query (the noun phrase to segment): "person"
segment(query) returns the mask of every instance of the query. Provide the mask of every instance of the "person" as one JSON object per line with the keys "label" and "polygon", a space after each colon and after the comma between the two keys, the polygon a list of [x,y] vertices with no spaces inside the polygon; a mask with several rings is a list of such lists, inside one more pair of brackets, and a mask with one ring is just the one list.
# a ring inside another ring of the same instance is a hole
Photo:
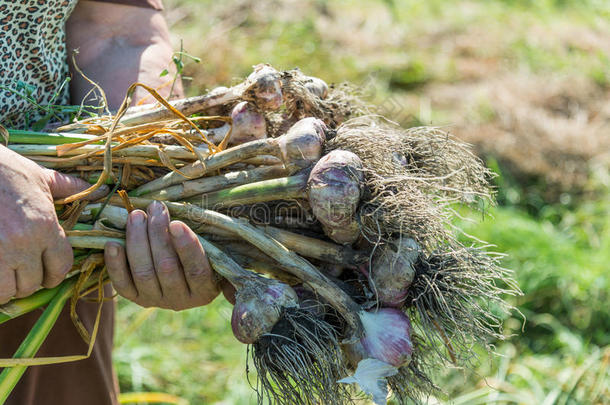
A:
{"label": "person", "polygon": [[[162,14],[160,0],[24,0],[8,0],[0,4],[0,123],[10,127],[22,126],[36,119],[31,103],[14,90],[24,83],[31,89],[30,96],[38,105],[79,103],[91,88],[91,84],[69,66],[72,72],[69,90],[61,85],[68,74],[68,56],[71,50],[78,49],[76,60],[80,69],[104,89],[110,109],[116,109],[121,103],[130,84],[137,81],[156,87],[162,86],[161,71],[171,64],[172,51],[167,25]],[[50,288],[59,284],[73,265],[73,253],[56,215],[52,201],[78,192],[90,186],[83,181],[40,166],[0,145],[0,303],[29,295],[41,287]],[[104,255],[107,269],[114,288],[119,294],[141,305],[180,310],[208,304],[217,296],[221,288],[194,233],[183,222],[171,221],[163,203],[153,203],[146,211],[136,210],[129,215],[126,231],[126,247],[116,244],[107,244]],[[64,364],[30,367],[7,401],[10,405],[63,404],[117,405],[118,389],[111,362],[114,304],[104,304],[99,333],[91,357],[86,360]],[[37,356],[55,356],[83,354],[87,348],[72,324],[68,311],[64,311]],[[11,357],[40,314],[37,310],[0,326],[0,358]],[[80,302],[77,311],[85,326],[92,331],[98,304]],[[101,189],[89,198],[99,198],[109,190]],[[145,96],[143,92],[135,91],[134,102]],[[174,95],[182,95],[182,86],[174,86]],[[167,98],[169,85],[158,91]]]}

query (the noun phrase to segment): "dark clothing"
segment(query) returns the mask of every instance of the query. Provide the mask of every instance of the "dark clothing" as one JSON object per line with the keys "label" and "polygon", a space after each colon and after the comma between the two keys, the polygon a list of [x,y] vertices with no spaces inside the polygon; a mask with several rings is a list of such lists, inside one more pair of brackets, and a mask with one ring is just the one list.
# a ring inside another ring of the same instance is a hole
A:
{"label": "dark clothing", "polygon": [[[115,302],[105,302],[102,311],[98,334],[91,356],[85,360],[61,364],[29,367],[7,401],[5,405],[32,405],[51,404],[74,405],[118,405],[118,388],[116,379],[112,370],[112,348]],[[86,354],[87,346],[76,330],[69,315],[69,303],[64,309],[57,322],[39,351],[36,357],[45,357]],[[14,353],[41,314],[41,309],[0,325],[0,358],[10,358]],[[81,300],[77,306],[77,313],[89,332],[93,330],[98,304]],[[111,295],[110,288],[106,286],[106,296]]]}

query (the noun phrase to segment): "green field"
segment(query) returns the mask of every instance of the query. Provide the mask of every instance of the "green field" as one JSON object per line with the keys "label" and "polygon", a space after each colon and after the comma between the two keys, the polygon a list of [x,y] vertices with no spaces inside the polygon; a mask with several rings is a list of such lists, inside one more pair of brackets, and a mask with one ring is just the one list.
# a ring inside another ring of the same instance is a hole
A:
{"label": "green field", "polygon": [[[503,266],[513,269],[524,295],[511,301],[520,310],[504,321],[508,339],[496,343],[496,356],[483,355],[476,370],[443,370],[437,378],[447,395],[429,402],[461,404],[610,404],[610,189],[610,40],[610,3],[602,0],[516,0],[444,1],[378,0],[225,1],[165,0],[165,8],[177,46],[202,59],[200,63],[186,62],[187,94],[198,94],[217,85],[227,85],[248,74],[253,64],[266,61],[281,69],[297,68],[331,82],[351,81],[381,113],[405,125],[441,125],[471,143],[497,174],[499,205],[484,218],[475,215],[461,224],[469,234],[488,241],[507,255]],[[115,361],[122,392],[159,391],[173,394],[196,404],[254,404],[256,399],[246,379],[246,348],[233,338],[229,323],[231,306],[220,297],[209,306],[177,313],[160,310],[145,310],[120,299]]]}

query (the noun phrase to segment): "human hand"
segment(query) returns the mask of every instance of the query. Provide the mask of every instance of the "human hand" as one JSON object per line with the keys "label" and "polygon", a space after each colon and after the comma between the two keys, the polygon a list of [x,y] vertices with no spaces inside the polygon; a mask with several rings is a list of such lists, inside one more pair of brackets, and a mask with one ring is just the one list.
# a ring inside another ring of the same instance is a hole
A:
{"label": "human hand", "polygon": [[126,249],[117,243],[107,243],[105,251],[105,260],[110,278],[116,291],[124,297],[144,307],[157,307],[175,310],[181,310],[208,304],[217,296],[221,287],[226,291],[224,286],[219,286],[205,253],[195,234],[190,228],[180,221],[171,221],[166,206],[159,202],[152,202],[146,212],[139,210],[132,211],[128,218],[126,232]]}
{"label": "human hand", "polygon": [[[48,288],[56,287],[71,269],[73,262],[72,249],[58,220],[52,198],[63,198],[79,192],[91,186],[81,179],[59,173],[42,167],[30,160],[15,153],[0,144],[0,304],[5,303],[13,297],[19,298],[29,296],[41,286]],[[108,188],[104,186],[89,197],[95,199],[107,194]]]}

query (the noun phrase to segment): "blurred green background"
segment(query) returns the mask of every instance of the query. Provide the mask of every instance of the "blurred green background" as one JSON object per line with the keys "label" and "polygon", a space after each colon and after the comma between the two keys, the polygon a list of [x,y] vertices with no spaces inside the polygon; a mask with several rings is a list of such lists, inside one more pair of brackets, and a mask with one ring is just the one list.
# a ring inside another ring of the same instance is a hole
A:
{"label": "blurred green background", "polygon": [[[277,1],[231,0],[225,1],[165,0],[166,15],[178,50],[181,40],[186,51],[201,58],[201,63],[186,62],[187,94],[199,94],[218,85],[229,85],[250,73],[252,65],[265,61],[282,70],[297,67],[330,83],[348,81],[357,85],[366,99],[379,106],[379,112],[405,125],[440,125],[470,143],[496,173],[499,205],[485,218],[461,223],[470,234],[491,242],[508,255],[504,264],[513,270],[525,295],[512,301],[522,311],[505,320],[508,340],[496,344],[497,357],[483,355],[477,370],[445,370],[437,377],[448,397],[433,399],[429,403],[480,404],[610,404],[610,311],[609,307],[610,233],[610,2],[603,0],[514,0],[444,1],[379,0],[327,1],[321,0]],[[256,399],[246,380],[246,348],[232,337],[229,324],[231,307],[220,297],[211,306],[178,313],[142,309],[121,299],[114,358],[122,391],[160,391],[174,394],[195,404],[254,404]]]}

